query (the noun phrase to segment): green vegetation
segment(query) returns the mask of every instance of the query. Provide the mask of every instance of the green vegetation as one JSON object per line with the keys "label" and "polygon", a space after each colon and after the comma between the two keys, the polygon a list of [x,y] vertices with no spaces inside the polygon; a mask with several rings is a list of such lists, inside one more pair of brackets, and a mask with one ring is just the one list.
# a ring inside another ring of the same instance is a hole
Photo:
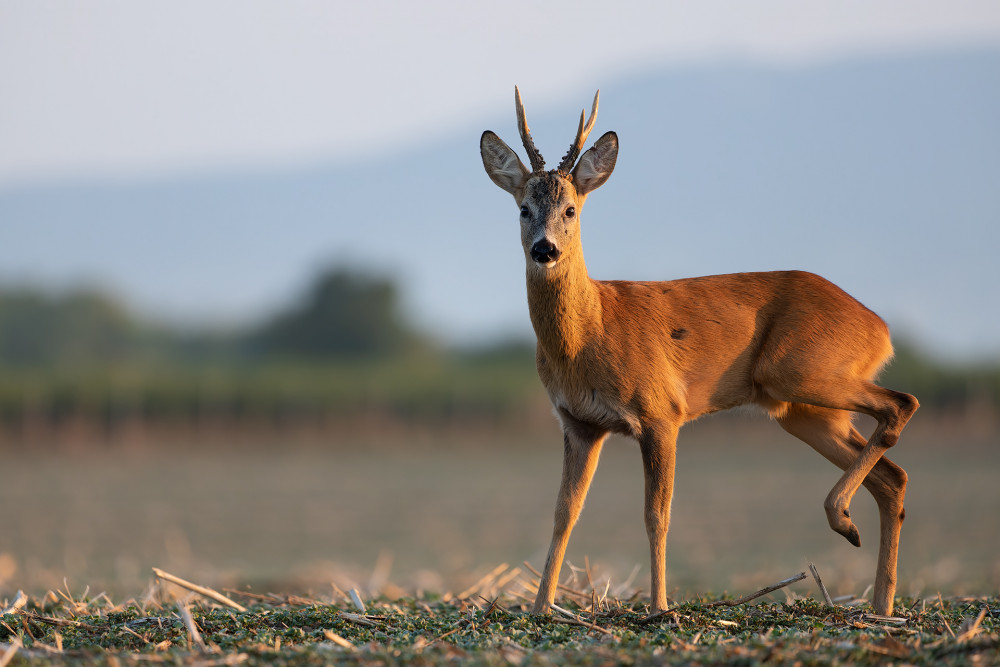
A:
{"label": "green vegetation", "polygon": [[924,408],[940,411],[960,411],[970,408],[980,408],[995,413],[1000,412],[1000,363],[992,362],[961,364],[940,362],[929,357],[905,341],[897,341],[895,357],[880,379],[886,386],[902,389],[917,396]]}
{"label": "green vegetation", "polygon": [[0,368],[42,368],[81,363],[110,363],[149,358],[168,341],[162,333],[143,326],[128,314],[120,304],[108,296],[97,292],[85,290],[62,295],[50,295],[32,289],[0,290]]}
{"label": "green vegetation", "polygon": [[198,424],[222,419],[234,424],[250,420],[278,426],[296,419],[311,420],[340,419],[376,414],[400,421],[433,421],[463,416],[490,419],[505,419],[543,399],[530,356],[513,363],[486,355],[443,355],[367,361],[327,361],[314,363],[276,362],[252,364],[101,366],[50,369],[45,371],[9,370],[0,377],[0,422],[15,431],[25,420],[42,422],[55,426],[79,419],[96,422],[109,429],[129,420]]}
{"label": "green vegetation", "polygon": [[163,594],[114,605],[107,597],[75,599],[60,590],[0,618],[0,656],[15,651],[10,664],[61,665],[130,663],[286,665],[483,664],[737,664],[882,664],[895,660],[917,665],[997,664],[1000,659],[1000,598],[899,599],[895,618],[874,617],[867,606],[829,606],[811,599],[713,607],[705,598],[682,602],[663,615],[651,618],[643,603],[602,598],[594,590],[588,603],[558,600],[563,610],[548,618],[526,615],[526,605],[501,594],[491,600],[479,595],[458,599],[448,595],[376,600],[361,613],[346,599],[332,602],[293,596],[229,592],[248,607],[245,612],[213,604],[175,602]]}
{"label": "green vegetation", "polygon": [[524,412],[532,403],[544,400],[534,374],[532,345],[513,343],[482,350],[458,351],[441,349],[406,323],[400,311],[396,286],[388,280],[334,269],[321,274],[298,303],[258,324],[227,333],[181,332],[141,321],[108,296],[86,291],[53,296],[28,289],[0,291],[0,431],[16,434],[39,425],[57,429],[68,422],[86,421],[108,432],[127,422],[202,424],[206,421],[282,425],[297,420],[320,421],[378,414],[397,421],[431,421],[461,417],[494,420]]}
{"label": "green vegetation", "polygon": [[390,280],[335,268],[321,273],[297,303],[265,320],[231,332],[183,332],[137,318],[112,297],[89,289],[53,295],[33,289],[0,289],[0,368],[47,369],[57,367],[86,367],[98,364],[141,366],[156,362],[173,364],[236,364],[278,359],[312,363],[318,360],[348,360],[400,357],[424,352],[430,344],[407,324],[401,315],[396,285]]}
{"label": "green vegetation", "polygon": [[255,356],[325,359],[333,358],[364,359],[401,355],[414,350],[420,343],[419,337],[407,325],[400,314],[396,286],[390,280],[357,274],[341,269],[335,269],[320,275],[301,301],[286,312],[279,314],[248,335],[248,347]]}
{"label": "green vegetation", "polygon": [[[408,324],[401,310],[396,285],[388,279],[334,268],[321,273],[296,303],[264,320],[229,332],[180,331],[136,317],[112,297],[91,290],[52,295],[30,289],[0,289],[0,434],[22,434],[42,425],[57,430],[68,423],[87,422],[106,434],[124,423],[175,424],[285,425],[296,420],[325,422],[378,415],[394,421],[438,421],[459,418],[514,421],[544,410],[545,395],[535,376],[532,344],[514,342],[477,350],[458,351],[443,348]],[[1000,411],[1000,365],[957,366],[935,362],[903,342],[883,378],[886,385],[916,394],[927,412],[949,412],[968,415],[970,407],[994,420]]]}

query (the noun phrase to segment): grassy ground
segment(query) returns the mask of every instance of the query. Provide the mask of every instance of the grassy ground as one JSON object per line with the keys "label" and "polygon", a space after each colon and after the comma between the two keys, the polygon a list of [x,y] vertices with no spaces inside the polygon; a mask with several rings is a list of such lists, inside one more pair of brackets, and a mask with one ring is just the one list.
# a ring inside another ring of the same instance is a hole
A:
{"label": "grassy ground", "polygon": [[347,598],[315,600],[291,596],[229,593],[248,607],[242,609],[175,598],[165,590],[153,589],[141,600],[115,604],[106,598],[76,598],[63,589],[0,617],[0,665],[12,657],[11,664],[178,664],[379,665],[401,663],[418,665],[461,664],[511,665],[558,664],[883,664],[891,662],[920,665],[1000,664],[1000,598],[900,599],[895,617],[873,617],[866,606],[830,606],[808,599],[723,606],[699,599],[676,603],[668,613],[651,618],[641,603],[604,597],[595,588],[584,588],[558,600],[561,610],[546,618],[528,616],[522,603],[503,594],[410,598],[352,603]]}
{"label": "grassy ground", "polygon": [[[874,503],[863,490],[855,499],[851,514],[861,529],[864,546],[858,550],[827,528],[821,502],[840,472],[764,418],[738,418],[694,423],[681,434],[667,565],[676,614],[643,624],[648,553],[642,519],[641,462],[633,444],[610,441],[568,553],[567,586],[585,592],[559,603],[602,630],[524,616],[522,605],[532,590],[523,559],[540,566],[548,540],[561,456],[559,435],[552,432],[355,432],[329,442],[283,440],[266,447],[227,442],[200,449],[184,443],[53,451],[39,445],[4,453],[0,472],[0,611],[13,604],[19,589],[28,592],[29,604],[0,624],[0,653],[21,641],[15,660],[200,663],[253,662],[438,664],[459,659],[482,663],[607,662],[830,662],[996,663],[1000,610],[999,451],[996,432],[958,431],[933,421],[913,423],[891,455],[910,475],[899,568],[900,622],[866,618],[867,605],[831,608],[805,599],[818,593],[811,579],[794,584],[757,605],[707,608],[705,600],[750,592],[817,564],[833,596],[864,599],[873,576],[878,535]],[[239,612],[190,603],[208,649],[194,642],[171,592],[158,586],[130,601],[150,584],[153,566],[219,589],[229,588],[251,611]],[[358,589],[369,605],[367,626],[344,614],[357,611],[338,590]],[[477,585],[499,562],[522,569],[503,584]],[[586,571],[604,602],[593,607]],[[326,630],[345,638],[354,648],[337,647]]]}

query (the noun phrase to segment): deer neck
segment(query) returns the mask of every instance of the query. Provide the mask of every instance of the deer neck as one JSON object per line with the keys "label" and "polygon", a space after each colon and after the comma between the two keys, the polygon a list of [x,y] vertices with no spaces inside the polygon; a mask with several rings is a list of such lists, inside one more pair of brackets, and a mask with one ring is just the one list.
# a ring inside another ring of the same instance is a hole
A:
{"label": "deer neck", "polygon": [[602,313],[600,297],[596,284],[588,275],[581,251],[578,247],[570,256],[564,257],[554,270],[544,270],[529,262],[527,273],[527,285],[529,312],[539,345],[552,360],[571,360],[576,357],[600,330]]}

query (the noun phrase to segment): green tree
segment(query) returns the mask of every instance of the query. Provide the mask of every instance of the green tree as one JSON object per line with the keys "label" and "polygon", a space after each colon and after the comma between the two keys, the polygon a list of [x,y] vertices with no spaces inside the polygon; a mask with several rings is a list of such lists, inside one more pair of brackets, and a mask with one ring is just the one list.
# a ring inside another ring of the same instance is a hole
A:
{"label": "green tree", "polygon": [[0,364],[15,367],[26,367],[113,361],[134,355],[143,347],[144,337],[139,327],[121,305],[107,296],[93,291],[79,291],[61,295],[51,295],[31,289],[0,289]]}
{"label": "green tree", "polygon": [[413,347],[419,338],[405,323],[400,311],[397,288],[390,279],[364,275],[341,268],[333,268],[319,275],[300,302],[287,311],[276,316],[250,336],[250,347],[257,354],[318,358],[369,358],[399,354]]}

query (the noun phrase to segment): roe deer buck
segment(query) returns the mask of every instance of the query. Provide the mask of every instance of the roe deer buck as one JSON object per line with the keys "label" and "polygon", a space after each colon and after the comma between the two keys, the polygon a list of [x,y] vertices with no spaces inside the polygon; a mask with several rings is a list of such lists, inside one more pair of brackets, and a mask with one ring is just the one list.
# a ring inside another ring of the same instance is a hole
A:
{"label": "roe deer buck", "polygon": [[[582,508],[605,439],[611,431],[633,437],[640,445],[645,481],[645,522],[651,551],[651,610],[666,610],[665,553],[674,475],[676,437],[682,424],[705,414],[746,404],[761,405],[782,426],[845,471],[823,503],[830,526],[857,547],[861,537],[849,514],[850,501],[861,484],[871,492],[878,506],[881,532],[873,605],[877,614],[892,614],[896,581],[897,554],[907,474],[884,456],[919,405],[913,396],[880,387],[871,380],[893,354],[888,329],[881,319],[835,285],[816,275],[798,271],[731,274],[659,282],[599,281],[590,278],[583,259],[579,215],[587,196],[609,178],[617,160],[618,136],[609,131],[580,156],[597,114],[598,94],[588,121],[584,110],[575,140],[556,170],[547,171],[529,132],[519,92],[515,87],[516,122],[531,165],[530,171],[496,134],[486,130],[480,139],[484,169],[495,184],[512,195],[519,208],[530,316],[537,339],[536,365],[564,432],[564,461],[551,544],[532,613],[547,613],[553,601],[568,538]],[[852,426],[851,411],[871,415],[878,423],[867,442]]]}

